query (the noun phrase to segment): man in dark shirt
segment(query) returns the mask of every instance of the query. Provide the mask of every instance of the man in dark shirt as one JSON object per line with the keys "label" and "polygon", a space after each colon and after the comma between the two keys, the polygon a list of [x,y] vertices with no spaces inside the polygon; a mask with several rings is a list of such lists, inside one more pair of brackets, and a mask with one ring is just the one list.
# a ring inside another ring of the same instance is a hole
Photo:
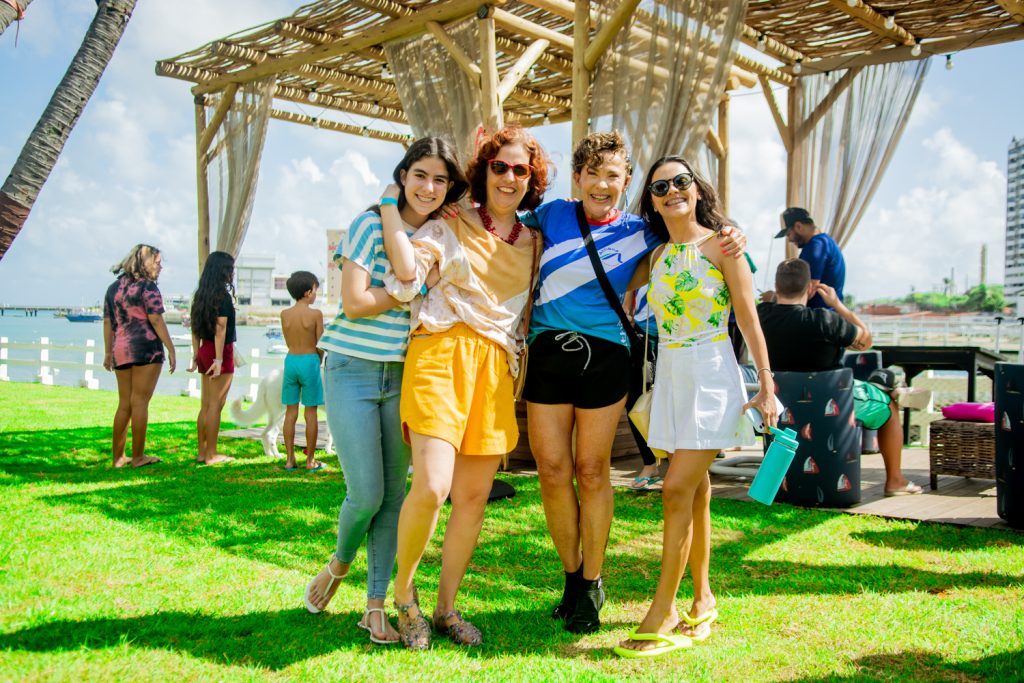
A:
{"label": "man in dark shirt", "polygon": [[[757,309],[772,369],[778,371],[815,372],[841,368],[844,349],[863,350],[870,347],[872,338],[866,324],[843,304],[833,288],[823,283],[813,283],[808,263],[800,259],[788,259],[778,266],[775,281],[775,302],[760,303]],[[889,398],[889,415],[882,425],[871,424],[866,426],[878,429],[879,443],[886,472],[885,496],[920,494],[923,488],[906,479],[901,472],[902,434],[896,403]],[[856,383],[854,395],[857,418],[865,420],[868,392],[888,399],[876,389]],[[832,310],[825,308],[808,308],[807,301],[812,292],[818,294]]]}
{"label": "man in dark shirt", "polygon": [[[781,215],[782,228],[775,238],[786,237],[788,241],[801,248],[800,258],[809,264],[812,284],[823,283],[834,289],[839,301],[844,301],[843,293],[845,282],[845,261],[839,246],[832,238],[817,227],[807,210],[799,207],[789,207]],[[812,289],[808,304],[809,308],[822,308],[829,306],[818,292]]]}

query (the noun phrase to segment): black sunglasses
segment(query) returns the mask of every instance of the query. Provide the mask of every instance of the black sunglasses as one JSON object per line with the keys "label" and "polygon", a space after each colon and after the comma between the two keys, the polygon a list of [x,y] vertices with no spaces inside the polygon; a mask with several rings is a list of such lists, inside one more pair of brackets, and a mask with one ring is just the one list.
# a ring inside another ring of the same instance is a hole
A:
{"label": "black sunglasses", "polygon": [[521,179],[531,177],[534,168],[528,164],[510,164],[504,161],[493,159],[488,162],[490,170],[495,174],[499,176],[504,175],[511,169],[514,176]]}
{"label": "black sunglasses", "polygon": [[662,179],[652,182],[648,187],[651,194],[657,197],[664,197],[669,192],[670,184],[681,191],[687,190],[692,184],[694,180],[692,173],[684,172],[672,177],[671,181]]}

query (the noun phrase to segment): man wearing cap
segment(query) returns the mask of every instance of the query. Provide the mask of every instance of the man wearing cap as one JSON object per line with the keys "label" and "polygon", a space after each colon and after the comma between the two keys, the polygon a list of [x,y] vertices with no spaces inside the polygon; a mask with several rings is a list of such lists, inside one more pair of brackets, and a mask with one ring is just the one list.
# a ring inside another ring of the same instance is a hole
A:
{"label": "man wearing cap", "polygon": [[[811,273],[812,292],[816,292],[818,282],[822,283],[834,289],[839,301],[844,301],[843,292],[845,281],[845,261],[839,246],[830,236],[819,229],[806,209],[798,207],[789,207],[781,215],[782,229],[776,234],[776,238],[786,237],[788,241],[801,248],[800,259],[808,263]],[[806,305],[811,308],[828,308],[820,294],[815,293]]]}
{"label": "man wearing cap", "polygon": [[[787,372],[818,372],[841,368],[844,349],[863,350],[871,347],[872,337],[866,324],[840,301],[835,290],[825,283],[812,283],[808,264],[802,259],[789,259],[779,264],[775,279],[775,301],[758,304],[757,310],[772,370]],[[897,406],[886,392],[873,384],[855,381],[854,392],[855,415],[865,428],[878,430],[879,443],[886,474],[884,493],[886,497],[920,494],[923,488],[904,477],[901,469],[902,433]],[[806,305],[811,293],[820,294],[831,309],[812,309]]]}

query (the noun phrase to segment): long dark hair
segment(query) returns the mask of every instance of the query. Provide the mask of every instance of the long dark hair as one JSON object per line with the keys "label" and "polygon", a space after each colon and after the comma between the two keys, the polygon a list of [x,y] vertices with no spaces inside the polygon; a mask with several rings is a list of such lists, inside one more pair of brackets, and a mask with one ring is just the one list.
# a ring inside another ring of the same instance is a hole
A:
{"label": "long dark hair", "polygon": [[[454,148],[448,141],[439,137],[429,136],[414,141],[400,162],[395,168],[392,176],[394,181],[402,190],[398,198],[398,205],[399,211],[406,206],[405,186],[402,180],[402,173],[409,171],[414,163],[425,158],[438,158],[445,164],[450,184],[449,188],[445,195],[444,204],[453,204],[462,198],[469,186],[468,182],[460,166]],[[380,214],[379,204],[374,204],[367,210]]]}
{"label": "long dark hair", "polygon": [[695,209],[697,221],[700,225],[718,232],[728,222],[722,213],[719,199],[713,186],[683,157],[676,155],[669,155],[655,161],[648,172],[643,184],[639,210],[640,214],[647,222],[655,234],[665,241],[669,241],[669,234],[663,218],[654,208],[650,186],[654,174],[660,167],[673,162],[681,164],[692,174],[698,191],[699,198]]}
{"label": "long dark hair", "polygon": [[196,290],[193,296],[191,310],[191,330],[199,339],[208,340],[214,339],[218,314],[225,296],[234,297],[233,277],[235,258],[226,252],[216,251],[208,256]]}

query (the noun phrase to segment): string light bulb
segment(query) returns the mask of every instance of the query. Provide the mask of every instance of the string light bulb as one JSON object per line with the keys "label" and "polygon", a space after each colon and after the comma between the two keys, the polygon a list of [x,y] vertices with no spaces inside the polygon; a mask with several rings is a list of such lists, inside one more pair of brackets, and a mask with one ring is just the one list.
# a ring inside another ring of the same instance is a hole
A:
{"label": "string light bulb", "polygon": [[922,52],[921,44],[919,42],[915,42],[915,44],[911,47],[910,54],[915,57],[919,57]]}
{"label": "string light bulb", "polygon": [[763,51],[766,46],[766,36],[764,33],[760,33],[757,39],[756,45],[758,50]]}
{"label": "string light bulb", "polygon": [[389,80],[393,77],[390,71],[387,63],[383,63],[381,71],[381,79],[385,80]]}
{"label": "string light bulb", "polygon": [[952,54],[947,54],[946,57],[945,67],[947,71],[951,71],[953,69],[954,65],[952,58]]}
{"label": "string light bulb", "polygon": [[858,3],[859,5],[859,0],[847,0],[847,5],[852,8],[857,7]]}
{"label": "string light bulb", "polygon": [[308,94],[307,98],[309,102],[314,104],[318,102],[319,96],[315,88],[313,88]]}
{"label": "string light bulb", "polygon": [[895,26],[895,17],[892,13],[885,18],[884,24],[886,29],[892,30]]}
{"label": "string light bulb", "polygon": [[792,67],[792,71],[794,75],[799,75],[802,71],[802,59],[797,59],[795,63],[794,63]]}
{"label": "string light bulb", "polygon": [[318,118],[314,117],[312,119],[312,127],[315,129],[320,129],[320,122]]}
{"label": "string light bulb", "polygon": [[368,127],[364,126],[362,129],[361,134],[364,137],[369,137],[370,133]]}
{"label": "string light bulb", "polygon": [[535,65],[531,65],[528,70],[527,77],[530,82],[535,81],[537,77],[536,67]]}

